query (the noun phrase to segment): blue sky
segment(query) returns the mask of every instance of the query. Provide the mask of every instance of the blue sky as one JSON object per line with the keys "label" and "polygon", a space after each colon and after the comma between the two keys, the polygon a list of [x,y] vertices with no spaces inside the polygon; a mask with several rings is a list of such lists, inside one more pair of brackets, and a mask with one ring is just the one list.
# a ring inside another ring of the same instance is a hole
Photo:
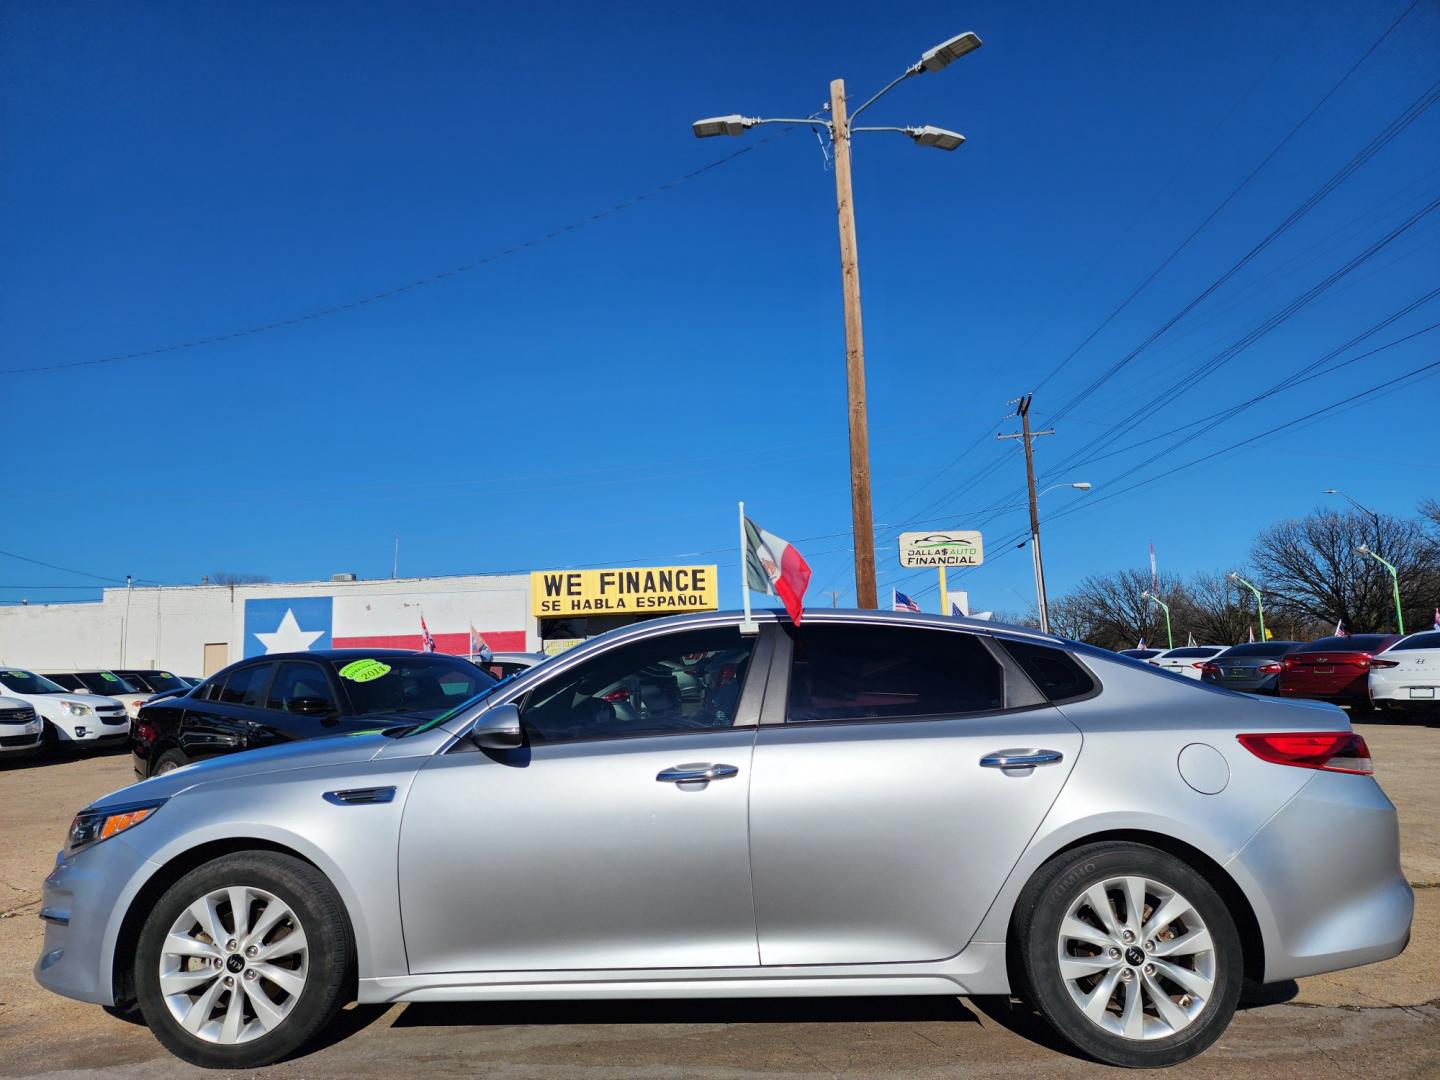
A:
{"label": "blue sky", "polygon": [[[1023,476],[1016,444],[995,442],[1009,399],[1034,388],[1041,424],[1245,254],[1436,79],[1440,14],[1423,2],[1186,250],[1055,376],[1042,380],[1226,197],[1405,9],[1404,1],[1265,4],[865,4],[696,6],[656,4],[9,5],[0,16],[0,236],[0,371],[68,364],[221,335],[349,303],[537,239],[748,146],[752,151],[624,210],[482,266],[356,308],[208,346],[118,362],[0,376],[9,492],[0,517],[0,549],[108,578],[190,583],[218,569],[300,580],[343,570],[387,577],[398,531],[403,576],[672,561],[711,551],[737,600],[735,500],[811,558],[816,603],[852,598],[841,310],[832,177],[813,134],[696,141],[689,122],[718,113],[804,115],[822,106],[837,75],[857,102],[950,34],[974,29],[986,45],[941,73],[908,80],[866,116],[874,124],[938,123],[970,138],[956,154],[918,149],[898,135],[856,136],[855,162],[877,522],[985,527],[990,564],[952,579],[978,606],[1017,610],[1032,596],[1028,558],[1002,542],[1021,528]],[[1338,486],[1378,509],[1406,514],[1440,482],[1434,448],[1440,380],[1423,381],[1128,493],[1119,489],[1439,359],[1440,333],[1426,334],[1265,400],[1121,481],[1177,428],[1250,397],[1440,285],[1440,211],[1431,214],[1203,382],[1184,377],[1417,212],[1440,190],[1440,108],[1431,109],[1105,385],[1065,413],[1036,451],[1044,482],[1090,480],[1094,492],[1045,495],[1047,575],[1056,594],[1092,570],[1143,564],[1152,540],[1167,571],[1235,566],[1261,525],[1329,503],[1321,489]],[[0,556],[0,600],[78,599],[101,582]],[[1059,467],[1114,422],[1179,383],[1101,459]],[[1440,323],[1440,300],[1408,313],[1338,360]],[[899,572],[890,528],[880,530],[881,585],[920,594],[931,580]]]}

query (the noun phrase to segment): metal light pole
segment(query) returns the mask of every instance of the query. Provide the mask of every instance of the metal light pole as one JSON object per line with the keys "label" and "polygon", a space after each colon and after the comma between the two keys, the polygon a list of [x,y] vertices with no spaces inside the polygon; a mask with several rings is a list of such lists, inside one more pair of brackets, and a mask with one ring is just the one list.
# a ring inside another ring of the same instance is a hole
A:
{"label": "metal light pole", "polygon": [[1168,604],[1152,593],[1147,590],[1142,592],[1142,598],[1155,603],[1163,609],[1165,615],[1167,635],[1167,648],[1173,649],[1173,634],[1171,624],[1171,619],[1170,608]]}
{"label": "metal light pole", "polygon": [[923,54],[922,58],[848,115],[844,81],[839,79],[830,82],[830,119],[744,117],[736,114],[699,120],[691,126],[697,138],[739,134],[759,124],[793,124],[825,129],[833,145],[846,343],[846,370],[857,607],[874,609],[878,606],[869,461],[868,430],[860,288],[850,161],[850,140],[853,132],[892,131],[910,136],[916,144],[952,151],[964,143],[964,135],[928,125],[917,127],[854,127],[854,121],[863,111],[904,79],[926,72],[936,72],[982,44],[977,35],[968,32],[952,38]]}
{"label": "metal light pole", "polygon": [[1360,553],[1369,555],[1386,567],[1392,579],[1392,588],[1396,611],[1398,633],[1402,635],[1405,633],[1403,621],[1403,615],[1398,577],[1398,572],[1395,566],[1367,546],[1362,544],[1356,550]]}
{"label": "metal light pole", "polygon": [[1262,596],[1260,590],[1247,580],[1232,572],[1227,577],[1250,590],[1256,598],[1258,611],[1261,642],[1267,640],[1265,627]]}
{"label": "metal light pole", "polygon": [[1325,489],[1325,494],[1339,495],[1348,501],[1359,510],[1371,518],[1375,529],[1375,543],[1377,548],[1381,543],[1381,531],[1380,516],[1374,511],[1359,502],[1340,489]]}

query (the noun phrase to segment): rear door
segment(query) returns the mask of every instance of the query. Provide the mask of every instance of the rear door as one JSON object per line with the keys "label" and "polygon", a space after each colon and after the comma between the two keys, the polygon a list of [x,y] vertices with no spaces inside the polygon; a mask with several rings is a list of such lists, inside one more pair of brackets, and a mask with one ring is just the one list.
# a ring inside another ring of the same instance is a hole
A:
{"label": "rear door", "polygon": [[[1062,787],[1082,744],[1078,731],[1044,699],[1009,656],[984,637],[947,628],[828,622],[805,625],[781,637],[755,748],[750,795],[751,855],[760,956],[763,966],[927,961],[950,957],[966,945],[1006,877]],[[1052,763],[1013,770],[982,763],[1000,751],[1040,750]]]}

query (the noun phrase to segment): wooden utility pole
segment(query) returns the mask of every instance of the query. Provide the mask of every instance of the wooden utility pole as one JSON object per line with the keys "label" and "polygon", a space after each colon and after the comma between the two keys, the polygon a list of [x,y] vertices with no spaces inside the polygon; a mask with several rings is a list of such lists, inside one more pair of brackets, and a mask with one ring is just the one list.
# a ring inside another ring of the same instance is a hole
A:
{"label": "wooden utility pole", "polygon": [[1049,633],[1048,608],[1041,550],[1038,513],[1038,506],[1033,459],[1033,438],[1055,434],[1053,429],[1036,432],[1031,431],[1029,414],[1033,395],[1025,395],[1017,401],[1017,413],[1022,421],[1022,432],[1018,434],[1000,435],[996,437],[1004,439],[1019,438],[1023,439],[1026,464],[1031,536],[1032,559],[1034,570],[1038,615],[1042,632]]}
{"label": "wooden utility pole", "polygon": [[854,549],[857,607],[872,610],[878,606],[868,443],[868,429],[860,287],[850,162],[850,139],[844,81],[840,78],[831,82],[832,135],[843,290]]}

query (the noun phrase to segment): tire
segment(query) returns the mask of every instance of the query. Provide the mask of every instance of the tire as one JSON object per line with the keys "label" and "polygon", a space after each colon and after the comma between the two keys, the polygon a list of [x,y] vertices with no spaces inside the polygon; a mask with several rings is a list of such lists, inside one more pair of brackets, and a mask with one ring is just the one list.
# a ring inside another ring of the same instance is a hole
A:
{"label": "tire", "polygon": [[[355,953],[347,915],[337,893],[322,873],[299,859],[269,851],[248,851],[222,856],[189,872],[166,891],[147,918],[139,938],[134,972],[137,1000],[144,1019],[161,1044],[182,1060],[207,1068],[250,1069],[268,1065],[297,1051],[329,1023],[350,995],[354,983]],[[234,902],[246,903],[245,923],[257,936],[247,944],[245,933],[235,934]],[[193,942],[178,953],[172,944],[177,933]],[[202,929],[202,918],[215,932]]]}
{"label": "tire", "polygon": [[[1175,1065],[1202,1052],[1224,1032],[1237,1006],[1243,983],[1243,954],[1235,922],[1216,890],[1188,864],[1162,851],[1135,843],[1102,841],[1067,852],[1039,870],[1022,893],[1011,925],[1021,992],[1066,1042],[1088,1057],[1111,1065],[1142,1068]],[[1139,922],[1131,920],[1131,882],[1140,882]],[[1108,928],[1096,902],[1106,903],[1113,926]],[[1153,922],[1169,908],[1174,917],[1163,923]]]}
{"label": "tire", "polygon": [[179,749],[172,748],[159,756],[150,771],[150,776],[158,776],[173,770],[191,764],[190,758]]}

